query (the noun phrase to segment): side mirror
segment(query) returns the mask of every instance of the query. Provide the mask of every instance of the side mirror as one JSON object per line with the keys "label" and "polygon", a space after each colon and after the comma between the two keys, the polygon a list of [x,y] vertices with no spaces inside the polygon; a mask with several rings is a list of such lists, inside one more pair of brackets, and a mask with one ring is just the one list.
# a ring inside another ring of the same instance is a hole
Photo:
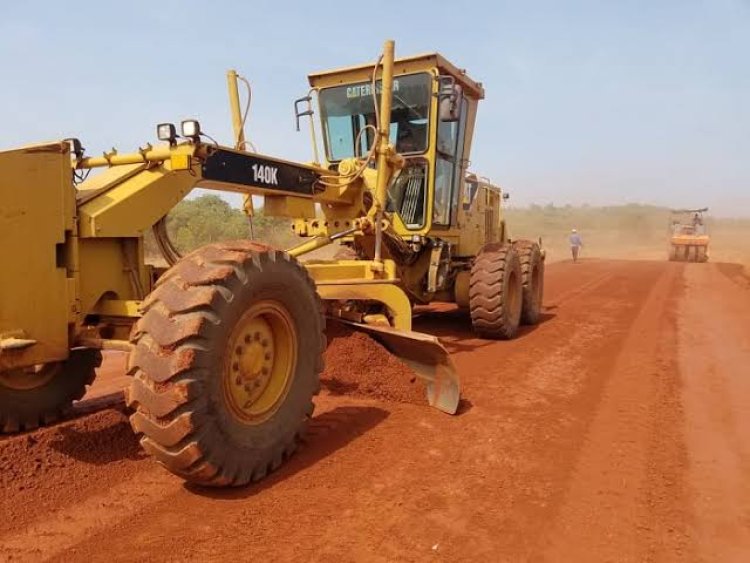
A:
{"label": "side mirror", "polygon": [[439,117],[442,122],[457,122],[460,118],[463,100],[462,87],[455,83],[454,77],[450,76],[439,76],[439,91],[438,95],[439,107]]}
{"label": "side mirror", "polygon": [[510,198],[510,194],[507,192],[503,192],[502,196],[503,200],[508,200]]}

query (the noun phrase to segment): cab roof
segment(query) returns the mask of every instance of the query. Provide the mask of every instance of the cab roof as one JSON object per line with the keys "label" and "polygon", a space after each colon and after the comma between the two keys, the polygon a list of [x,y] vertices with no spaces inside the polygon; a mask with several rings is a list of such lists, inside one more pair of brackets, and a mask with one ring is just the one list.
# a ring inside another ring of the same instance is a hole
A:
{"label": "cab roof", "polygon": [[[468,96],[477,99],[484,99],[484,89],[482,84],[471,79],[467,74],[465,69],[459,69],[438,53],[426,53],[402,58],[397,58],[394,62],[394,75],[400,75],[436,67],[441,73],[453,76],[458,84],[460,84]],[[315,88],[322,88],[366,80],[370,78],[374,64],[371,62],[358,65],[311,73],[308,77],[310,85]]]}
{"label": "cab roof", "polygon": [[708,211],[708,207],[703,207],[705,208],[689,209],[670,209],[671,214],[676,214],[699,213],[704,213]]}

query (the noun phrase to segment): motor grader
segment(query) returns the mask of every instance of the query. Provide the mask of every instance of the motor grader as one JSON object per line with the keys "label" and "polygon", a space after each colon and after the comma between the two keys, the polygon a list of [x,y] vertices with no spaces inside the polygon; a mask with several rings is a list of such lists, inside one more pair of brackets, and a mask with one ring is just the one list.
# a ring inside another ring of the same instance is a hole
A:
{"label": "motor grader", "polygon": [[710,240],[704,220],[704,214],[708,211],[708,207],[699,209],[670,209],[670,246],[669,257],[670,261],[708,262],[708,248]]}
{"label": "motor grader", "polygon": [[[535,242],[510,240],[501,213],[502,191],[466,171],[481,86],[436,53],[394,60],[394,44],[389,40],[378,63],[309,75],[311,94],[316,94],[326,157],[305,165],[247,151],[237,74],[230,70],[228,82],[235,137],[232,147],[206,141],[198,120],[184,120],[179,130],[169,122],[157,126],[158,146],[147,145],[132,153],[109,152],[88,157],[77,138],[0,151],[0,257],[4,269],[0,284],[0,428],[10,433],[53,421],[91,384],[103,350],[126,350],[132,383],[126,391],[132,425],[144,449],[175,474],[191,482],[208,485],[241,485],[262,478],[293,452],[311,414],[323,364],[326,319],[345,323],[371,334],[426,380],[429,404],[455,414],[459,400],[459,382],[449,356],[435,337],[411,331],[413,304],[448,301],[467,308],[477,333],[490,338],[512,338],[521,322],[538,322],[543,286],[543,255]],[[164,218],[195,186],[245,195],[247,213],[252,213],[252,196],[263,197],[265,214],[289,218],[302,243],[282,252],[252,240],[212,243],[181,257],[169,239]],[[306,253],[344,240],[353,253],[348,259],[299,261]],[[151,231],[169,266],[161,269],[145,263],[144,236]],[[312,97],[308,96],[295,103],[297,118],[308,115],[315,143]]]}

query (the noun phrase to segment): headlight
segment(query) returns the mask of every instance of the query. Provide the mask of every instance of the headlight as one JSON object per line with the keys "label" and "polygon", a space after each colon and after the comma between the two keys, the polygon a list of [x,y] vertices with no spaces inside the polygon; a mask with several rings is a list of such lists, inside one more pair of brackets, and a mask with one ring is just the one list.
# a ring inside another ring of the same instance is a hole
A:
{"label": "headlight", "polygon": [[198,138],[201,134],[200,123],[196,120],[185,120],[181,122],[181,131],[183,137],[194,138]]}
{"label": "headlight", "polygon": [[176,139],[176,129],[174,124],[170,123],[162,123],[157,125],[157,138],[162,141],[167,141],[171,144],[174,144]]}

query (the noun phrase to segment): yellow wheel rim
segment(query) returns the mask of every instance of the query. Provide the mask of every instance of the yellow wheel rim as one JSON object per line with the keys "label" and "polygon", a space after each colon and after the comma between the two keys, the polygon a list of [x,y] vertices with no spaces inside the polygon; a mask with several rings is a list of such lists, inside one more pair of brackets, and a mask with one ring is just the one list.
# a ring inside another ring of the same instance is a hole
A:
{"label": "yellow wheel rim", "polygon": [[264,300],[253,305],[241,318],[230,335],[225,355],[223,380],[225,398],[235,419],[246,424],[258,424],[266,420],[277,411],[287,394],[294,376],[297,360],[297,334],[295,326],[288,312],[280,303],[270,300]]}
{"label": "yellow wheel rim", "polygon": [[7,388],[24,391],[33,389],[44,386],[58,374],[61,368],[61,363],[51,363],[47,364],[41,364],[25,368],[14,369],[4,372],[0,372],[0,384]]}

